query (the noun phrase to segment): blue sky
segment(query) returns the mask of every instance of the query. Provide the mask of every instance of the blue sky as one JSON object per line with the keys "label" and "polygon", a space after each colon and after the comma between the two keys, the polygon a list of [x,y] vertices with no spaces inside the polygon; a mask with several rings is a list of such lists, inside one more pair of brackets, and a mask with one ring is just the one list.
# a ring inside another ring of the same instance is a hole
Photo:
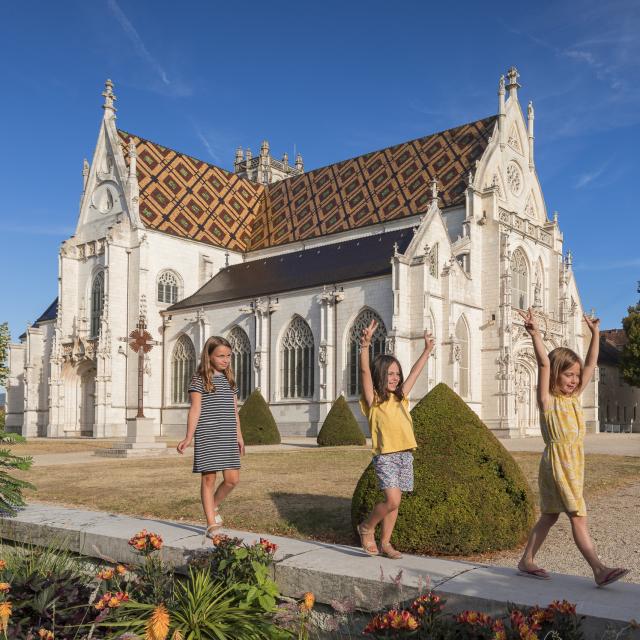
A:
{"label": "blue sky", "polygon": [[83,156],[91,159],[101,116],[103,82],[108,76],[115,82],[119,127],[229,169],[238,144],[257,152],[261,139],[268,138],[274,155],[301,150],[307,168],[313,168],[496,113],[498,77],[514,64],[521,74],[520,102],[534,101],[536,113],[536,163],[549,211],[558,210],[567,248],[572,250],[583,303],[601,316],[605,327],[618,327],[628,305],[637,302],[636,282],[640,277],[640,215],[637,193],[640,123],[640,1],[512,3],[346,2],[246,2],[242,3],[103,0],[76,2],[5,3],[0,31],[0,57],[3,61],[0,173],[2,177],[0,270],[4,276],[0,321],[8,320],[14,340],[56,296],[57,252],[60,242],[73,232],[78,211]]}

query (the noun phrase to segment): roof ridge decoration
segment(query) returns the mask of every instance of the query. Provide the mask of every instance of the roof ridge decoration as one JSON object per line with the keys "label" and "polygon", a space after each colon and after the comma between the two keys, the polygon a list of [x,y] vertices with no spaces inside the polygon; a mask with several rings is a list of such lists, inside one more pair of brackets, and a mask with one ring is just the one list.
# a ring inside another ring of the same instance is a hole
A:
{"label": "roof ridge decoration", "polygon": [[498,116],[486,118],[338,162],[265,186],[253,183],[223,169],[122,130],[117,130],[124,147],[133,138],[138,153],[137,172],[140,189],[140,216],[146,227],[239,252],[258,250],[346,231],[426,212],[431,200],[431,183],[437,176],[441,208],[464,205],[468,173],[486,149]]}

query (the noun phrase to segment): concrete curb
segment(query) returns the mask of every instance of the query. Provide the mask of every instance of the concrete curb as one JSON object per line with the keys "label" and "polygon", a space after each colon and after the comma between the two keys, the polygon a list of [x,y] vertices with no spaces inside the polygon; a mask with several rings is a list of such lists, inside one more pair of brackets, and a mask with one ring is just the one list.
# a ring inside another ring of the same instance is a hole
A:
{"label": "concrete curb", "polygon": [[[474,608],[493,614],[505,611],[507,603],[530,606],[566,599],[576,604],[578,613],[587,617],[585,624],[588,638],[600,638],[606,628],[622,629],[632,618],[640,619],[640,584],[618,583],[605,589],[596,589],[592,581],[579,577],[555,574],[550,582],[519,577],[513,568],[491,567],[479,564],[408,555],[399,561],[365,556],[359,548],[223,529],[224,533],[252,542],[263,536],[278,545],[274,566],[274,577],[283,595],[295,597],[312,590],[319,602],[330,604],[332,600],[355,599],[357,607],[364,610],[374,610],[415,596],[429,584],[448,600],[447,609],[454,612]],[[161,534],[165,543],[161,553],[164,560],[179,568],[184,566],[187,554],[203,548],[203,527],[192,524],[141,518],[41,504],[31,504],[15,518],[0,518],[0,539],[41,545],[62,544],[73,552],[113,562],[133,563],[136,559],[127,543],[130,537],[143,528]]]}

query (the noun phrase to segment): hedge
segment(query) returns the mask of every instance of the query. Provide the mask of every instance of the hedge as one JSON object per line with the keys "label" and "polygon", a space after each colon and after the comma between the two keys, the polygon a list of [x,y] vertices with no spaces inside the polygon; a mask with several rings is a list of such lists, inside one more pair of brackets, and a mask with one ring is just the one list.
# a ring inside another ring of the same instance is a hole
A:
{"label": "hedge", "polygon": [[[457,394],[444,384],[439,384],[412,409],[412,415],[418,448],[414,453],[415,490],[403,496],[392,541],[402,551],[424,554],[471,554],[512,548],[524,541],[533,521],[534,510],[531,491],[521,470],[513,458],[488,428]],[[373,467],[369,465],[358,482],[352,501],[352,522],[354,529],[365,517],[376,502],[383,500],[383,495],[377,488]]]}
{"label": "hedge", "polygon": [[317,437],[317,443],[321,446],[366,445],[366,439],[344,396],[339,396],[326,417],[320,430]]}
{"label": "hedge", "polygon": [[243,404],[239,411],[240,423],[244,441],[246,445],[280,444],[281,440],[277,425],[268,405],[261,394],[259,390],[255,389]]}

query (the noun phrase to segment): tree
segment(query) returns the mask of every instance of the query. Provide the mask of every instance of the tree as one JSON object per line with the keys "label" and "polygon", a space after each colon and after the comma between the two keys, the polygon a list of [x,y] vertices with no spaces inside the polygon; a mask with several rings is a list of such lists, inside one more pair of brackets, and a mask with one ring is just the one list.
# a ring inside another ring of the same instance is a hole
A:
{"label": "tree", "polygon": [[622,321],[624,330],[627,338],[627,343],[624,347],[621,355],[620,370],[625,381],[629,384],[635,386],[640,387],[640,301],[636,305],[628,308],[628,315]]}
{"label": "tree", "polygon": [[9,433],[0,430],[0,515],[7,515],[12,516],[16,515],[16,508],[26,504],[22,495],[23,490],[29,488],[34,489],[33,485],[25,481],[10,476],[8,470],[28,470],[32,464],[32,458],[28,457],[15,456],[9,448],[4,448],[4,446],[26,441],[23,437],[17,434]]}
{"label": "tree", "polygon": [[5,386],[9,371],[7,366],[9,342],[10,342],[10,335],[8,323],[6,322],[0,324],[0,387]]}

